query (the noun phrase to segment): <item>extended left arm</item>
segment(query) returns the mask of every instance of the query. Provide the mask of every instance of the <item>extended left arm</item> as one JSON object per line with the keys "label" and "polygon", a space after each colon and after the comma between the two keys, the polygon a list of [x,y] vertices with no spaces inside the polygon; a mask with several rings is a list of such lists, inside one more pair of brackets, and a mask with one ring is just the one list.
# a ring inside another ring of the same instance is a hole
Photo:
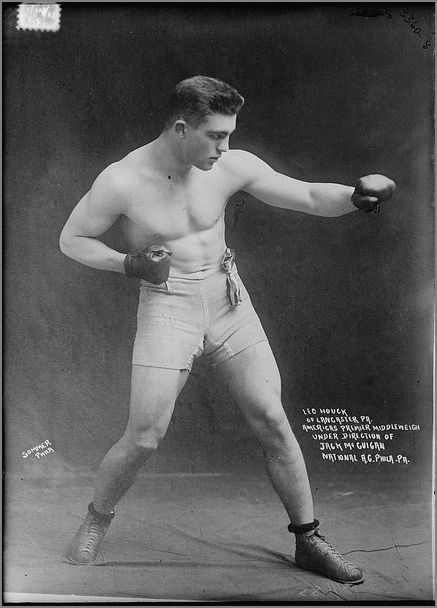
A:
{"label": "extended left arm", "polygon": [[395,190],[395,185],[393,181],[383,175],[369,175],[358,180],[355,188],[344,185],[332,183],[311,183],[297,180],[276,172],[268,165],[253,155],[246,153],[241,159],[246,182],[242,189],[265,203],[275,206],[321,216],[332,217],[344,215],[358,209],[368,212],[377,210],[380,203],[389,199]]}

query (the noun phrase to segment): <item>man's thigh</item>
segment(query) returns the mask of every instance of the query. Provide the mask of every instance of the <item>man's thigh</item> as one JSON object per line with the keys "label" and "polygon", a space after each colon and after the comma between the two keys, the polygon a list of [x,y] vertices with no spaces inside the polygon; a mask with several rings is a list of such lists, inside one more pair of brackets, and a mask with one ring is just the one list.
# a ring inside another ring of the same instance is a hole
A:
{"label": "man's thigh", "polygon": [[169,423],[177,396],[182,389],[189,375],[188,370],[172,369],[139,365],[132,365],[131,394],[129,416],[129,425],[135,428],[158,424],[165,425]]}
{"label": "man's thigh", "polygon": [[215,368],[216,374],[229,391],[231,395],[246,414],[254,414],[269,410],[283,411],[281,401],[281,379],[275,358],[268,342],[264,341],[253,345],[222,363]]}

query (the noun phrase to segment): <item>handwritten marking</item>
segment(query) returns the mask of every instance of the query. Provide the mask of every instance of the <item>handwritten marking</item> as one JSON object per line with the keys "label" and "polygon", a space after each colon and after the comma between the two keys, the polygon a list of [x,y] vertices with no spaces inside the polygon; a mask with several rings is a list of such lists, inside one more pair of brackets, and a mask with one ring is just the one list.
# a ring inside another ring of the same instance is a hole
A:
{"label": "handwritten marking", "polygon": [[[422,428],[417,424],[400,424],[396,423],[382,424],[375,424],[369,416],[351,415],[346,408],[306,408],[302,409],[305,418],[305,423],[301,425],[302,430],[311,435],[312,439],[317,442],[323,461],[334,462],[351,462],[368,464],[373,463],[377,464],[404,465],[411,464],[407,455],[394,453],[393,447],[388,443],[396,439],[398,432],[418,432]],[[385,453],[391,448],[392,453]]]}
{"label": "handwritten marking", "polygon": [[[409,24],[411,29],[413,30],[415,34],[422,38],[423,27],[415,27],[418,25],[418,21],[417,21],[412,13],[411,14],[408,8],[404,8],[402,13],[399,15],[404,18],[403,21],[407,24]],[[432,49],[432,43],[430,40],[426,40],[425,44],[421,46],[424,49]]]}
{"label": "handwritten marking", "polygon": [[348,595],[358,599],[359,595],[350,585],[338,583],[334,581],[330,580],[327,582],[327,586],[326,590],[317,585],[312,586],[301,589],[297,594],[304,597],[316,597],[320,595],[325,596],[332,593],[338,596],[342,599],[347,599],[343,596]]}
{"label": "handwritten marking", "polygon": [[298,595],[300,595],[306,597],[312,597],[316,596],[319,594],[325,595],[324,594],[318,586],[314,586],[316,587],[306,587],[303,589],[299,591]]}
{"label": "handwritten marking", "polygon": [[352,596],[356,599],[358,599],[359,595],[354,588],[347,584],[342,584],[335,581],[330,580],[328,583],[328,587],[329,591],[342,598],[342,599],[346,599],[343,595],[348,595]]}
{"label": "handwritten marking", "polygon": [[[393,9],[381,9],[364,7],[366,8],[353,8],[349,10],[349,15],[357,17],[374,18],[381,16],[385,16],[389,19],[393,18]],[[423,38],[424,29],[415,18],[408,8],[403,8],[399,14],[399,15],[407,25],[409,25],[412,30],[418,37]],[[422,47],[424,50],[432,49],[433,45],[431,40],[427,39]]]}
{"label": "handwritten marking", "polygon": [[350,9],[349,15],[354,16],[370,18],[375,18],[379,16],[384,16],[384,15],[388,17],[388,19],[392,19],[392,9],[383,9],[369,8],[356,8]]}
{"label": "handwritten marking", "polygon": [[22,458],[26,458],[32,454],[38,459],[47,455],[50,453],[54,453],[54,449],[48,446],[52,445],[49,440],[45,440],[45,441],[25,451],[22,451]]}

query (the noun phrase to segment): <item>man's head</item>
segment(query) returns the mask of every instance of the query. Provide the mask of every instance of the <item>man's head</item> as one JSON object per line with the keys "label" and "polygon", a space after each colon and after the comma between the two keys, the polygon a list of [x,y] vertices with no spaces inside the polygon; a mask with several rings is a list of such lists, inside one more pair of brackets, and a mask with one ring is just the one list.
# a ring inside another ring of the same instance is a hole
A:
{"label": "man's head", "polygon": [[244,99],[234,88],[223,82],[213,78],[201,76],[195,76],[179,83],[170,99],[170,105],[165,130],[171,133],[172,140],[177,146],[179,153],[185,162],[203,170],[209,170],[220,157],[228,148],[230,135],[235,130],[237,114],[244,103]]}
{"label": "man's head", "polygon": [[222,81],[214,78],[203,76],[195,76],[178,82],[170,98],[168,112],[165,125],[166,129],[171,128],[178,119],[182,119],[195,128],[211,114],[237,115],[244,103],[244,99],[234,88]]}

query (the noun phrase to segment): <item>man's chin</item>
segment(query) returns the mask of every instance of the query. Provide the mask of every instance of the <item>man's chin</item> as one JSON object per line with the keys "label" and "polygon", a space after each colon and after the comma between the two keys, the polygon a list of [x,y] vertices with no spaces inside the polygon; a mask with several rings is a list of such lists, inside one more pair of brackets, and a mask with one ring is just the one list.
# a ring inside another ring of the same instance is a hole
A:
{"label": "man's chin", "polygon": [[209,171],[213,168],[216,161],[209,160],[205,162],[200,164],[200,163],[195,165],[197,168],[203,171]]}
{"label": "man's chin", "polygon": [[215,157],[210,157],[207,162],[208,166],[208,169],[211,169],[219,160],[219,158]]}

